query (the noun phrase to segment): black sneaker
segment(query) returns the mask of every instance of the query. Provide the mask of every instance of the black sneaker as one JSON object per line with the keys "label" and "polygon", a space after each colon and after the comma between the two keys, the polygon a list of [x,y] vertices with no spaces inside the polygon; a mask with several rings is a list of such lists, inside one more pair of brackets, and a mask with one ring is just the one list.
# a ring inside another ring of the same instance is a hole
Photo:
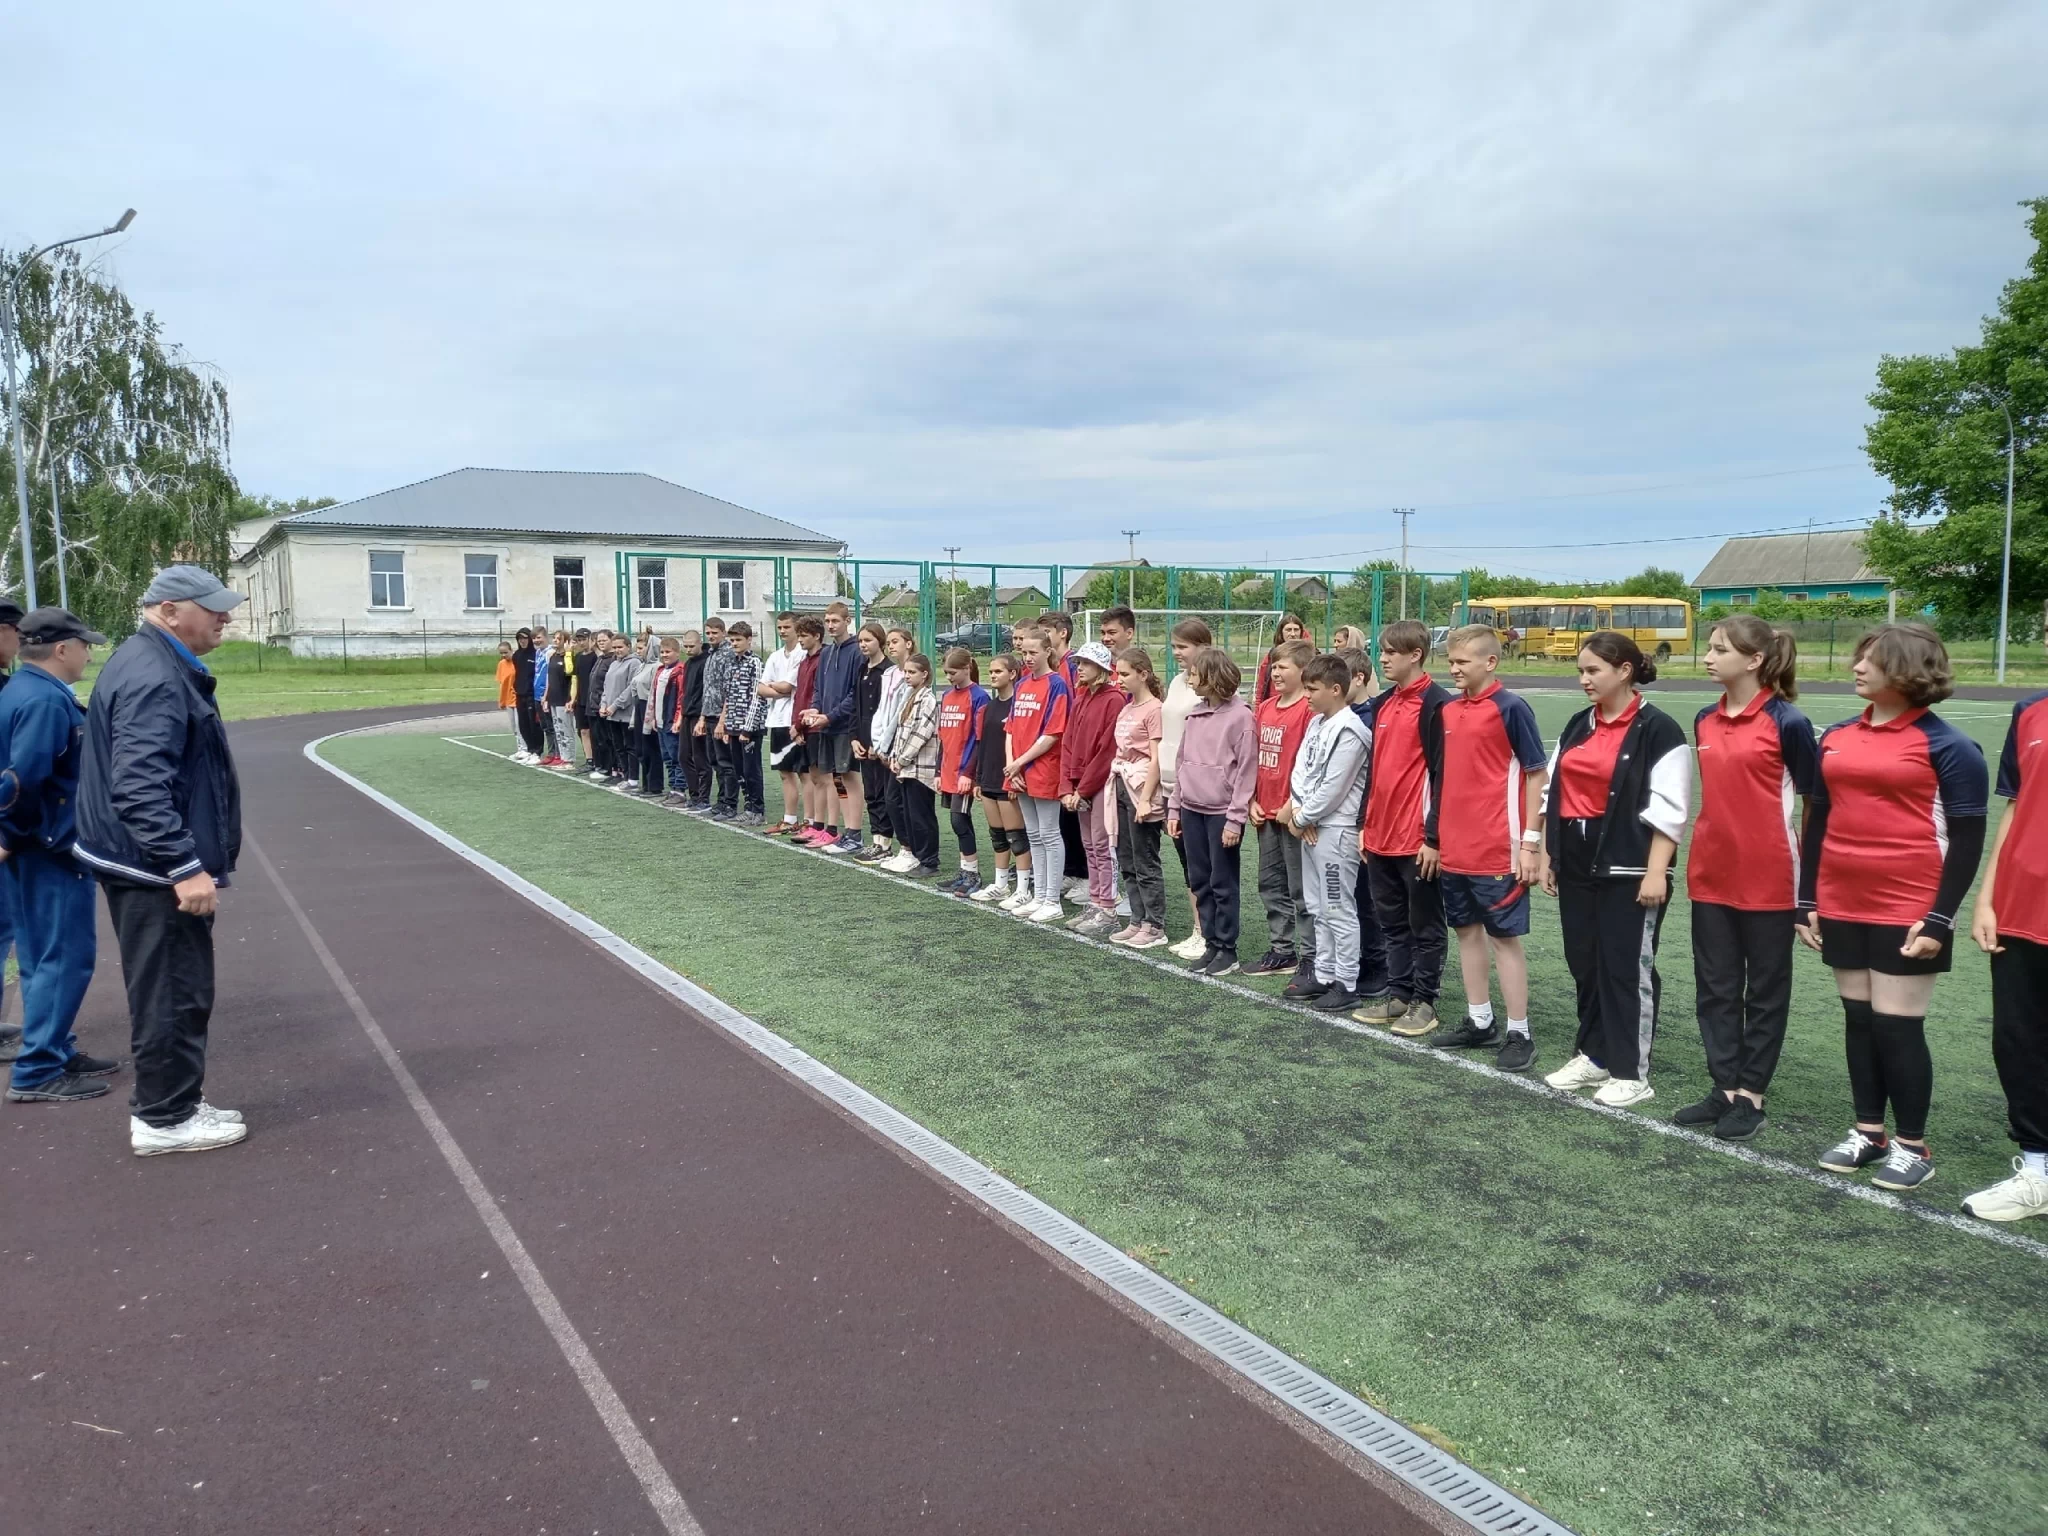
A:
{"label": "black sneaker", "polygon": [[[1204,974],[1214,977],[1219,977],[1240,971],[1239,957],[1232,951],[1219,950],[1200,968]],[[1292,969],[1291,961],[1287,968]]]}
{"label": "black sneaker", "polygon": [[1531,1034],[1520,1032],[1509,1032],[1496,1057],[1495,1066],[1499,1071],[1518,1072],[1527,1070],[1535,1061],[1536,1051]]}
{"label": "black sneaker", "polygon": [[[1327,994],[1334,988],[1340,988],[1348,998],[1352,996],[1348,988],[1342,988],[1340,983],[1326,983],[1316,980],[1312,972],[1305,977],[1298,973],[1283,989],[1281,995],[1284,999],[1297,1002],[1313,1002]],[[1347,1007],[1356,1006],[1355,998]]]}
{"label": "black sneaker", "polygon": [[1311,1005],[1314,1011],[1335,1014],[1348,1013],[1357,1006],[1358,1000],[1355,993],[1341,982],[1332,983]]}
{"label": "black sneaker", "polygon": [[1432,1043],[1444,1049],[1497,1049],[1503,1044],[1505,1031],[1498,1022],[1483,1027],[1474,1022],[1468,1015],[1450,1034]]}
{"label": "black sneaker", "polygon": [[1672,1115],[1672,1124],[1693,1127],[1716,1124],[1732,1107],[1730,1099],[1724,1096],[1718,1089],[1714,1089],[1699,1101],[1685,1106]]}
{"label": "black sneaker", "polygon": [[0,1027],[0,1062],[12,1061],[19,1055],[23,1047],[22,1031],[16,1027]]}
{"label": "black sneaker", "polygon": [[1193,971],[1199,973],[1206,973],[1207,969],[1217,958],[1220,952],[1212,945],[1206,946],[1200,958],[1191,963],[1189,968]]}
{"label": "black sneaker", "polygon": [[1713,1133],[1717,1139],[1734,1140],[1748,1140],[1766,1123],[1766,1115],[1763,1109],[1744,1098],[1736,1098],[1715,1124]]}
{"label": "black sneaker", "polygon": [[1242,968],[1245,975],[1260,976],[1292,973],[1297,969],[1298,959],[1293,953],[1269,949],[1259,960]]}
{"label": "black sneaker", "polygon": [[58,1103],[88,1100],[107,1094],[110,1090],[106,1083],[69,1073],[28,1088],[8,1087],[5,1097],[10,1102],[47,1102]]}
{"label": "black sneaker", "polygon": [[73,1055],[65,1065],[64,1070],[66,1074],[82,1077],[95,1078],[109,1076],[119,1072],[125,1065],[124,1061],[98,1058],[82,1052]]}

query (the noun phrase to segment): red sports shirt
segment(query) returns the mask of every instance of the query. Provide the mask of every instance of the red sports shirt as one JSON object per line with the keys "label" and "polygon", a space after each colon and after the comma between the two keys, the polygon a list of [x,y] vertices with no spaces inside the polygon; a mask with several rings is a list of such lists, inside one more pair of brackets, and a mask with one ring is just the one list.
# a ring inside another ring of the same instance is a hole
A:
{"label": "red sports shirt", "polygon": [[937,789],[946,794],[969,793],[974,786],[970,760],[976,749],[980,713],[989,696],[979,684],[950,689],[940,699],[937,715],[937,729],[940,745]]}
{"label": "red sports shirt", "polygon": [[1312,715],[1305,692],[1290,705],[1282,706],[1276,696],[1267,698],[1254,711],[1258,758],[1252,799],[1267,816],[1278,813],[1290,799],[1290,783],[1294,764]]}
{"label": "red sports shirt", "polygon": [[1458,874],[1497,877],[1513,874],[1523,825],[1525,774],[1544,768],[1546,755],[1531,706],[1495,679],[1478,696],[1456,695],[1442,707],[1444,737],[1440,800],[1432,808],[1433,845],[1439,849],[1443,870]]}
{"label": "red sports shirt", "polygon": [[2048,946],[2048,757],[2048,693],[2037,693],[2016,703],[1998,769],[1997,794],[2013,801],[2012,821],[1993,873],[1993,902],[2000,936],[2017,937]]}
{"label": "red sports shirt", "polygon": [[1641,695],[1633,694],[1628,705],[1616,719],[1607,722],[1594,709],[1590,734],[1568,752],[1561,754],[1556,767],[1557,782],[1554,801],[1561,819],[1597,819],[1605,814],[1620,747],[1641,706]]}
{"label": "red sports shirt", "polygon": [[1685,870],[1690,899],[1750,911],[1790,911],[1797,905],[1799,834],[1794,818],[1799,796],[1811,794],[1817,767],[1817,750],[1811,723],[1801,711],[1767,689],[1736,714],[1727,714],[1723,700],[1700,711],[1694,725],[1702,797]]}
{"label": "red sports shirt", "polygon": [[[1071,693],[1065,680],[1056,669],[1042,677],[1026,677],[1016,684],[1006,726],[1012,757],[1020,757],[1043,735],[1061,736],[1066,731]],[[1060,748],[1057,744],[1025,767],[1023,778],[1024,793],[1036,799],[1058,798],[1061,766]]]}
{"label": "red sports shirt", "polygon": [[1428,770],[1421,737],[1422,700],[1432,681],[1427,674],[1382,696],[1373,718],[1373,761],[1361,843],[1366,852],[1384,857],[1412,856],[1421,848],[1428,795]]}
{"label": "red sports shirt", "polygon": [[1871,725],[1868,713],[1830,727],[1820,738],[1820,770],[1814,790],[1814,806],[1826,805],[1825,833],[1817,870],[1816,906],[1822,918],[1904,927],[1927,918],[1935,905],[1948,845],[1948,819],[1985,816],[1989,780],[1980,749],[1952,725],[1918,707],[1882,725]]}

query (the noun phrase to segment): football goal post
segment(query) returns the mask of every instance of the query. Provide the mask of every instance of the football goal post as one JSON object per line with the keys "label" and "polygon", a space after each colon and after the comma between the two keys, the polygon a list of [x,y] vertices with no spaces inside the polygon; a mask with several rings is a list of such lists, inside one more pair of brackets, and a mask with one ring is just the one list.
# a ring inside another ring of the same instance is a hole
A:
{"label": "football goal post", "polygon": [[[1239,608],[1228,609],[1181,607],[1134,609],[1137,628],[1136,644],[1147,651],[1160,678],[1172,677],[1176,669],[1170,643],[1172,628],[1183,620],[1196,619],[1208,626],[1214,644],[1226,651],[1238,664],[1248,683],[1274,641],[1284,610]],[[1102,609],[1090,609],[1078,615],[1076,644],[1099,638]]]}

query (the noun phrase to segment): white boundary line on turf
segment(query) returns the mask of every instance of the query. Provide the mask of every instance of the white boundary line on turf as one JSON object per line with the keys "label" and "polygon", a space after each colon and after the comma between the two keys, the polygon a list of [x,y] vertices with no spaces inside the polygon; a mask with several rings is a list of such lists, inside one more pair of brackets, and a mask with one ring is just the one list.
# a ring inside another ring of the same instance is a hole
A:
{"label": "white boundary line on turf", "polygon": [[[1628,1110],[1601,1105],[1591,1097],[1553,1088],[1539,1078],[1504,1072],[1471,1057],[1411,1040],[1220,978],[1194,975],[1186,967],[1066,931],[1061,925],[1023,925],[1195,984],[1215,987],[1237,996],[1505,1083],[1521,1091],[1630,1124],[1705,1150],[1813,1184],[1823,1188],[2048,1261],[2048,1243],[1963,1215],[1872,1188],[1832,1174]],[[739,826],[689,817],[689,821],[841,867],[863,872],[957,908],[967,908],[997,921],[1016,922],[1014,916],[940,893],[930,886],[807,848],[800,848]],[[511,763],[507,755],[454,736],[439,738],[517,768],[529,767],[551,779],[573,781],[617,799],[679,814],[679,809],[641,796],[623,796],[580,775]]]}
{"label": "white boundary line on turf", "polygon": [[[593,919],[322,757],[317,749],[338,737],[359,734],[346,730],[308,742],[302,750],[310,761],[622,961],[646,979],[862,1121],[937,1174],[1000,1213],[1223,1365],[1370,1459],[1411,1489],[1481,1530],[1512,1536],[1574,1536],[1566,1527],[1236,1323],[787,1040],[668,967]],[[509,762],[508,757],[451,737],[441,739]],[[331,961],[301,914],[300,921],[327,963]],[[338,984],[355,1001],[337,966],[330,968]],[[392,1053],[393,1071],[404,1072]]]}
{"label": "white boundary line on turf", "polygon": [[494,1197],[489,1193],[474,1166],[415,1079],[262,847],[252,839],[247,845],[282,898],[310,947],[397,1083],[503,1255],[670,1536],[705,1536],[682,1496]]}

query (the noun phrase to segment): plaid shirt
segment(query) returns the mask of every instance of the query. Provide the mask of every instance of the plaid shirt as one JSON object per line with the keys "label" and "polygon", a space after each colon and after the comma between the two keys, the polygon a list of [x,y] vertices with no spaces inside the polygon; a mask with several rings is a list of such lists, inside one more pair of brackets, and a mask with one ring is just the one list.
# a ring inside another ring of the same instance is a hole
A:
{"label": "plaid shirt", "polygon": [[763,729],[770,701],[755,693],[761,674],[761,659],[749,651],[745,654],[729,653],[729,669],[724,680],[724,724],[728,733],[756,734]]}

